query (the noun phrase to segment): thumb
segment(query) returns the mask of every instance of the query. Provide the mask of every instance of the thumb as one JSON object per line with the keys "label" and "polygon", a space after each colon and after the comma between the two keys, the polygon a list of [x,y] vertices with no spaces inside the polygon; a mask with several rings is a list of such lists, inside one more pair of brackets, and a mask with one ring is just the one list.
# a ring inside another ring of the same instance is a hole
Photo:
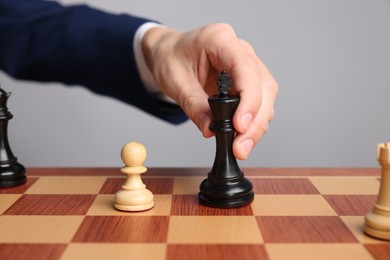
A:
{"label": "thumb", "polygon": [[207,101],[208,97],[207,95],[198,83],[195,83],[193,87],[189,87],[188,90],[182,88],[183,92],[179,98],[179,104],[186,114],[194,123],[206,138],[213,136],[213,134],[209,128],[211,120],[211,113],[209,105]]}

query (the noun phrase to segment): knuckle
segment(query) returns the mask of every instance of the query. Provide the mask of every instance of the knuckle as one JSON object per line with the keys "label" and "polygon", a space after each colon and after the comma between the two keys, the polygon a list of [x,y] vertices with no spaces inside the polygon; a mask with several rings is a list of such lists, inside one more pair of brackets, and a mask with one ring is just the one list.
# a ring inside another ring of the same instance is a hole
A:
{"label": "knuckle", "polygon": [[[206,38],[220,42],[235,36],[235,32],[232,26],[226,23],[214,23],[216,24],[211,24],[207,25],[203,28],[203,32]],[[214,37],[209,37],[209,35],[211,35]]]}
{"label": "knuckle", "polygon": [[220,32],[224,33],[227,32],[231,33],[235,31],[234,30],[232,26],[226,23],[216,23],[212,24],[206,25],[206,29],[210,30],[210,32],[216,33]]}

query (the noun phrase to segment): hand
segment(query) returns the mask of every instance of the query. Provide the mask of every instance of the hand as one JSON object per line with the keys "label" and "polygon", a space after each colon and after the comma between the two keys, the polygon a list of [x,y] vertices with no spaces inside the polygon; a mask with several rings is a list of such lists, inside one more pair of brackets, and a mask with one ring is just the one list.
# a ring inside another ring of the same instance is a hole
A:
{"label": "hand", "polygon": [[145,34],[142,44],[143,50],[147,65],[152,72],[156,82],[161,91],[176,101],[182,108],[187,115],[196,125],[205,137],[210,137],[214,134],[209,130],[211,118],[211,111],[207,100],[210,95],[217,94],[216,79],[221,71],[225,70],[230,74],[232,81],[231,94],[240,95],[240,102],[233,118],[233,124],[237,132],[233,145],[233,152],[237,159],[243,160],[247,158],[254,147],[260,140],[267,130],[270,122],[274,115],[274,104],[278,89],[277,83],[249,44],[237,37],[232,27],[226,24],[213,24],[189,32],[183,33],[172,29],[159,27],[151,29]]}

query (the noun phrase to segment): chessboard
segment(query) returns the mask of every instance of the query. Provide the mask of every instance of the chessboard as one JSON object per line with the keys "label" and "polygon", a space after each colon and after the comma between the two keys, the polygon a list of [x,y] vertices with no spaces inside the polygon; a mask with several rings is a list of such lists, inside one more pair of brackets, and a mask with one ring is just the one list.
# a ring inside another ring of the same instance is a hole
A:
{"label": "chessboard", "polygon": [[0,259],[163,259],[203,259],[268,259],[272,260],[283,259],[355,259],[390,259],[390,242],[369,237],[363,233],[364,215],[372,209],[377,197],[380,181],[380,169],[321,169],[299,168],[291,169],[251,168],[242,170],[252,183],[256,198],[250,205],[231,209],[209,208],[198,203],[199,184],[207,176],[208,168],[151,168],[141,177],[148,188],[153,192],[155,205],[152,209],[140,212],[124,212],[113,209],[114,195],[121,187],[125,178],[117,168],[34,168],[27,170],[27,183],[21,186],[0,189]]}

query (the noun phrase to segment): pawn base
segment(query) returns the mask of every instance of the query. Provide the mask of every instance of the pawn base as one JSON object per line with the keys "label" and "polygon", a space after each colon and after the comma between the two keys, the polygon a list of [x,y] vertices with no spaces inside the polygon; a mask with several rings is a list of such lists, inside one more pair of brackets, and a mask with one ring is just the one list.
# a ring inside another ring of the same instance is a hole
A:
{"label": "pawn base", "polygon": [[149,209],[154,206],[153,195],[147,188],[141,189],[126,189],[126,187],[120,190],[115,194],[114,203],[114,207],[119,210],[124,211],[144,211]]}
{"label": "pawn base", "polygon": [[124,205],[116,203],[114,203],[114,207],[119,210],[122,211],[129,211],[133,212],[138,211],[145,211],[150,209],[154,207],[154,203],[153,201],[147,204],[141,205],[130,206],[132,205]]}

